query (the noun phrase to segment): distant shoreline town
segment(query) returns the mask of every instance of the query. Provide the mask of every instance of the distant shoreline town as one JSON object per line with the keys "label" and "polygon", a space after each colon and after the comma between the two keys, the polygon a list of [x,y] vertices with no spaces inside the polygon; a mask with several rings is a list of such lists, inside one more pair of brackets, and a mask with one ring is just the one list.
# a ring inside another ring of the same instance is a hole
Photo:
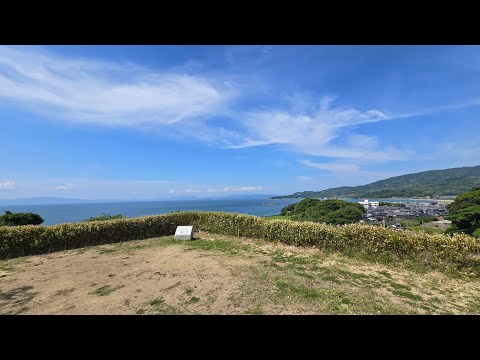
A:
{"label": "distant shoreline town", "polygon": [[[444,220],[445,216],[448,215],[448,210],[446,206],[435,201],[426,201],[411,203],[384,203],[377,201],[370,201],[366,199],[360,202],[357,202],[365,208],[364,222],[371,225],[381,224],[385,226],[387,221],[390,219],[407,219],[430,218],[434,218],[438,221],[442,221],[443,223],[449,220]],[[390,225],[393,227],[402,227],[395,224]]]}

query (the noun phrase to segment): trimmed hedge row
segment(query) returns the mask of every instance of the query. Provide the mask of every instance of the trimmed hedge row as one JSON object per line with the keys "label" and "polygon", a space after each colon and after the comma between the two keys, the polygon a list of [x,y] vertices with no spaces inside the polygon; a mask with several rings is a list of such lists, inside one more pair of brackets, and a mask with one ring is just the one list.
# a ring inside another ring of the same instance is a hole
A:
{"label": "trimmed hedge row", "polygon": [[278,241],[286,244],[300,246],[316,246],[320,248],[347,253],[364,254],[376,257],[386,257],[396,260],[414,260],[425,268],[436,269],[446,269],[451,268],[472,275],[480,275],[480,242],[471,236],[458,234],[451,236],[400,231],[396,231],[386,228],[356,224],[350,224],[337,227],[325,224],[309,222],[298,222],[287,220],[266,220],[258,217],[240,214],[216,212],[200,212],[196,223],[197,229],[219,234],[258,238],[270,241]]}
{"label": "trimmed hedge row", "polygon": [[8,226],[0,227],[0,259],[29,255],[46,253],[95,245],[150,238],[174,234],[177,226],[190,224],[194,221],[195,213],[172,213],[171,214],[111,220],[60,224],[52,226],[32,225],[13,227]]}
{"label": "trimmed hedge row", "polygon": [[451,268],[474,275],[480,275],[480,242],[467,235],[457,235],[449,236],[398,231],[366,225],[351,224],[337,227],[325,224],[284,220],[267,220],[254,216],[234,213],[214,212],[174,212],[166,215],[151,216],[84,223],[77,223],[43,226],[0,227],[0,258],[5,258],[44,253],[93,245],[143,239],[174,234],[177,225],[195,225],[196,229],[218,234],[256,238],[298,246],[315,246],[333,251],[350,252],[386,257],[401,260],[418,260],[426,267],[442,269]]}

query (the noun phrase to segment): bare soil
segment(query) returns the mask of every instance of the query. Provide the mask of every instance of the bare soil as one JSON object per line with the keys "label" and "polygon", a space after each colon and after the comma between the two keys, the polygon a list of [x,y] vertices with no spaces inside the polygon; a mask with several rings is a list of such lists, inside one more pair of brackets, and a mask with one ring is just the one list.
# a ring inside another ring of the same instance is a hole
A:
{"label": "bare soil", "polygon": [[438,272],[419,273],[396,265],[377,264],[311,248],[299,248],[249,239],[228,237],[198,232],[194,241],[178,241],[168,237],[98,246],[0,261],[0,314],[459,314],[480,313],[480,279],[454,277]]}

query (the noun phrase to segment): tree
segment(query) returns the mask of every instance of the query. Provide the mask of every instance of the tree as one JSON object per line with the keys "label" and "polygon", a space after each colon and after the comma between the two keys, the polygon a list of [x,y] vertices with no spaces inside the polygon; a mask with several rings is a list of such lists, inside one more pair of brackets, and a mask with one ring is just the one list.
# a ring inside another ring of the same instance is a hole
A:
{"label": "tree", "polygon": [[339,224],[341,225],[351,223],[355,223],[362,219],[363,215],[363,211],[355,207],[351,206],[346,206],[342,208],[327,214],[323,217],[324,222],[334,224]]}
{"label": "tree", "polygon": [[476,187],[470,191],[464,193],[456,197],[453,203],[448,206],[449,214],[447,218],[452,221],[452,226],[447,231],[448,233],[459,232],[463,232],[467,234],[471,234],[480,238],[480,187]]}
{"label": "tree", "polygon": [[461,209],[456,211],[448,216],[452,223],[458,231],[464,232],[468,234],[471,234],[480,229],[480,205],[473,205]]}
{"label": "tree", "polygon": [[91,217],[83,221],[89,222],[94,221],[102,221],[107,220],[120,219],[125,218],[125,216],[121,214],[112,215],[108,214],[102,213],[102,215],[94,217]]}
{"label": "tree", "polygon": [[31,212],[25,213],[13,213],[10,211],[5,211],[5,214],[2,216],[0,216],[0,226],[10,226],[33,225],[38,225],[44,222],[44,219],[39,215]]}
{"label": "tree", "polygon": [[280,215],[284,216],[287,215],[292,215],[295,209],[295,205],[298,203],[293,203],[281,209]]}
{"label": "tree", "polygon": [[333,200],[305,199],[297,203],[288,205],[289,206],[282,208],[281,215],[289,215],[291,220],[304,221],[322,222],[326,223],[337,224],[355,223],[362,219],[364,211],[365,211],[362,205],[341,200]]}

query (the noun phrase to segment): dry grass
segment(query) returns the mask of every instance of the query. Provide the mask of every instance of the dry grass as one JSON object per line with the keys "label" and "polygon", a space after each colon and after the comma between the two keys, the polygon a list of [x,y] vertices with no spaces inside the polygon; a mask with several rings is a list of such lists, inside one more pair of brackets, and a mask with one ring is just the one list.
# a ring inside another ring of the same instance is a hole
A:
{"label": "dry grass", "polygon": [[45,255],[24,257],[0,262],[0,314],[472,314],[480,313],[480,279],[456,277],[437,272],[419,272],[397,265],[383,264],[323,251],[313,248],[301,248],[249,239],[199,233],[193,242],[177,242],[171,237],[167,237],[99,246],[66,251]]}

